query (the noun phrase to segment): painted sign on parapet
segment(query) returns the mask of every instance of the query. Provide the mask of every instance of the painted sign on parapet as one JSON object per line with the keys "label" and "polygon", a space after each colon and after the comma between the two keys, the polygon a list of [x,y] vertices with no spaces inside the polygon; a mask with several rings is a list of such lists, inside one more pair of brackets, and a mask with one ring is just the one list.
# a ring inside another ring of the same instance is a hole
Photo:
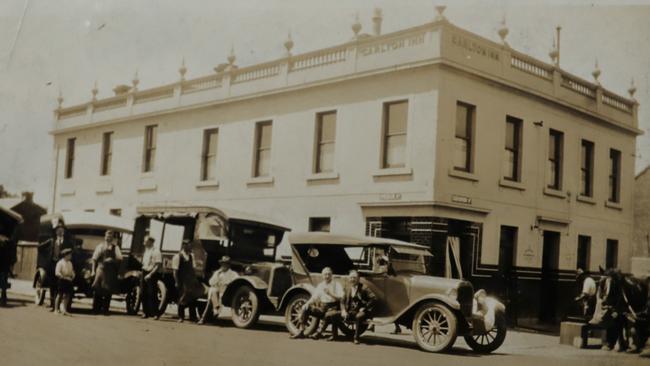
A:
{"label": "painted sign on parapet", "polygon": [[362,47],[359,51],[362,56],[368,56],[374,54],[383,53],[400,49],[405,47],[409,47],[417,45],[424,43],[424,34],[421,34],[407,38],[393,40],[378,44]]}
{"label": "painted sign on parapet", "polygon": [[472,53],[486,57],[495,61],[499,61],[500,58],[498,50],[496,50],[490,47],[487,47],[475,41],[457,34],[452,34],[452,44],[459,47],[464,49]]}

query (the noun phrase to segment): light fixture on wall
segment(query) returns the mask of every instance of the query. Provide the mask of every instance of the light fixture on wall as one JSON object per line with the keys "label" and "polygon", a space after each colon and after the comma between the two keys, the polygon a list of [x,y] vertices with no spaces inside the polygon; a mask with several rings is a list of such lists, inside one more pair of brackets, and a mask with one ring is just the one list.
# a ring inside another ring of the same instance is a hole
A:
{"label": "light fixture on wall", "polygon": [[544,122],[545,121],[541,120],[539,121],[533,121],[533,124],[538,127],[542,127]]}

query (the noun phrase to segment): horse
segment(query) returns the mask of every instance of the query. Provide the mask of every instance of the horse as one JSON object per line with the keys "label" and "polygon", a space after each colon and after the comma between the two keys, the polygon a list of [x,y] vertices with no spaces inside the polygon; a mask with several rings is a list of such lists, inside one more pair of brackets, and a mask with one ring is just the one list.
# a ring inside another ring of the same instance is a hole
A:
{"label": "horse", "polygon": [[649,297],[650,291],[650,278],[637,278],[629,274],[625,274],[617,269],[611,269],[605,270],[600,267],[601,279],[598,284],[597,297],[601,307],[596,311],[601,313],[593,318],[608,329],[608,338],[609,346],[612,347],[618,337],[620,347],[627,348],[627,342],[622,338],[623,328],[631,336],[632,342],[628,351],[633,352],[640,352],[644,347],[650,333],[649,326],[650,301]]}

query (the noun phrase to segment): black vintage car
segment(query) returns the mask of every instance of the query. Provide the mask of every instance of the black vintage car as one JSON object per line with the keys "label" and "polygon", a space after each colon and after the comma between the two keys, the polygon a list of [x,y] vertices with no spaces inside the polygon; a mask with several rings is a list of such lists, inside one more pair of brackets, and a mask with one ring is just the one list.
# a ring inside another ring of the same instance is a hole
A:
{"label": "black vintage car", "polygon": [[119,274],[120,284],[120,293],[124,295],[128,313],[134,314],[137,310],[139,303],[139,285],[140,271],[138,267],[128,260],[128,255],[132,237],[133,221],[116,216],[87,212],[62,212],[42,216],[40,221],[39,238],[39,247],[37,261],[37,266],[32,284],[35,289],[35,302],[38,306],[43,304],[49,287],[54,283],[54,273],[51,244],[47,241],[52,241],[55,235],[55,229],[61,222],[65,228],[65,241],[73,245],[73,255],[72,260],[76,275],[74,282],[75,294],[80,294],[87,297],[92,297],[92,264],[91,259],[96,246],[103,242],[106,230],[112,230],[119,243],[125,259],[121,262]]}
{"label": "black vintage car", "polygon": [[187,239],[193,242],[192,252],[196,266],[195,271],[199,280],[205,284],[212,274],[219,266],[218,261],[225,254],[233,259],[233,269],[243,274],[250,264],[262,261],[274,261],[276,248],[282,239],[285,232],[289,229],[269,219],[234,210],[202,206],[191,206],[171,205],[138,207],[129,262],[138,263],[140,269],[144,248],[143,240],[147,234],[155,239],[155,246],[160,249],[163,258],[162,271],[162,279],[158,281],[157,288],[158,312],[162,314],[169,303],[176,302],[178,297],[173,277],[172,258],[180,250],[183,239]]}

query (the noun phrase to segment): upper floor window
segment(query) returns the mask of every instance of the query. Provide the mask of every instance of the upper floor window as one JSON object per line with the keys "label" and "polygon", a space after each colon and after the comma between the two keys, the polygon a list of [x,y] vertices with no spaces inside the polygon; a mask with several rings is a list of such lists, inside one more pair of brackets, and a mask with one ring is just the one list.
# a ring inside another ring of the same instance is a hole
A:
{"label": "upper floor window", "polygon": [[151,172],[154,170],[156,149],[157,145],[157,125],[150,125],[145,128],[144,152],[143,161],[143,172]]}
{"label": "upper floor window", "polygon": [[405,160],[407,133],[408,101],[395,102],[385,103],[383,108],[383,151],[382,168],[394,168],[405,167]]}
{"label": "upper floor window", "polygon": [[266,121],[256,123],[255,140],[254,174],[254,177],[264,177],[270,175],[271,148],[272,136],[272,121]]}
{"label": "upper floor window", "polygon": [[591,237],[589,236],[579,235],[578,238],[577,261],[576,266],[577,269],[582,269],[585,271],[589,271],[590,267],[591,251]]}
{"label": "upper floor window", "polygon": [[621,152],[614,149],[610,149],[610,161],[609,184],[609,201],[614,202],[620,202],[620,176],[621,156]]}
{"label": "upper floor window", "polygon": [[66,155],[65,174],[66,179],[73,177],[73,173],[75,157],[75,146],[76,138],[69,138],[67,141]]}
{"label": "upper floor window", "polygon": [[309,220],[309,231],[312,232],[330,232],[330,221],[331,223],[330,217],[310,217]]}
{"label": "upper floor window", "polygon": [[581,179],[580,194],[588,197],[592,197],[593,193],[593,179],[594,149],[594,143],[586,140],[582,140],[581,145]]}
{"label": "upper floor window", "polygon": [[210,129],[204,131],[203,138],[203,143],[201,163],[201,180],[203,181],[214,180],[215,178],[218,136],[218,129]]}
{"label": "upper floor window", "polygon": [[504,179],[514,181],[521,181],[520,165],[522,138],[521,140],[522,120],[507,115],[506,122],[505,158],[503,166],[503,175]]}
{"label": "upper floor window", "polygon": [[316,148],[314,173],[332,172],[334,169],[335,144],[336,126],[336,112],[326,112],[324,113],[318,113],[316,123]]}
{"label": "upper floor window", "polygon": [[472,172],[473,168],[473,134],[475,114],[476,107],[462,102],[457,102],[456,110],[455,133],[454,156],[454,169],[457,170],[467,172]]}
{"label": "upper floor window", "polygon": [[110,175],[111,171],[112,158],[113,148],[113,132],[105,132],[102,136],[101,174],[103,176]]}
{"label": "upper floor window", "polygon": [[556,190],[561,190],[562,188],[563,143],[563,134],[562,132],[550,129],[549,132],[548,162],[547,187]]}

